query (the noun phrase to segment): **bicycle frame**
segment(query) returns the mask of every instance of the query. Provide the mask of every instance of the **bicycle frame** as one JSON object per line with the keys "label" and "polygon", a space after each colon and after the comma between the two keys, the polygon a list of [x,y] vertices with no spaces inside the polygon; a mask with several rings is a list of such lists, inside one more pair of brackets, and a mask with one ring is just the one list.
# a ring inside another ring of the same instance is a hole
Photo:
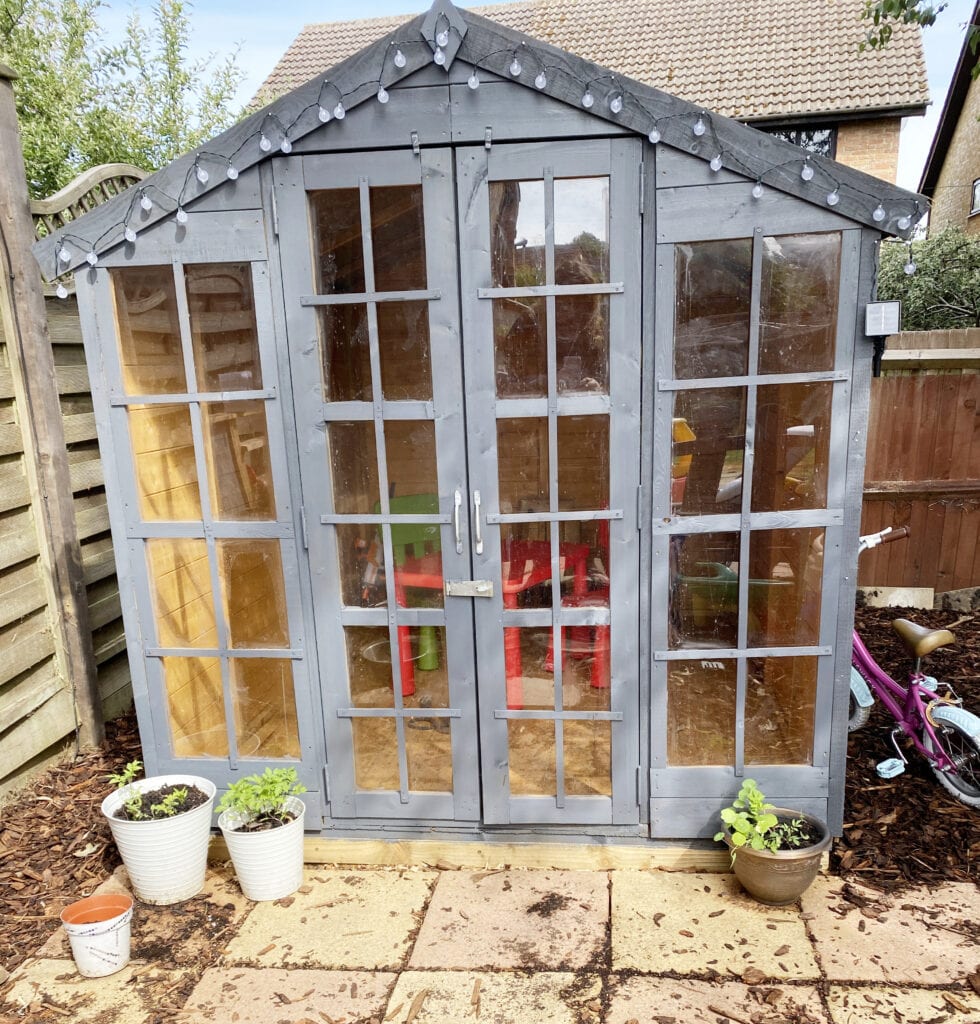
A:
{"label": "bicycle frame", "polygon": [[[942,771],[956,771],[956,767],[947,755],[944,748],[926,714],[926,705],[936,699],[936,695],[921,683],[925,676],[917,672],[910,673],[908,689],[904,688],[885,672],[873,658],[856,630],[853,635],[852,663],[875,695],[885,706],[903,732],[909,737],[920,754]],[[933,750],[927,749],[917,735],[922,731],[927,732],[933,742]]]}

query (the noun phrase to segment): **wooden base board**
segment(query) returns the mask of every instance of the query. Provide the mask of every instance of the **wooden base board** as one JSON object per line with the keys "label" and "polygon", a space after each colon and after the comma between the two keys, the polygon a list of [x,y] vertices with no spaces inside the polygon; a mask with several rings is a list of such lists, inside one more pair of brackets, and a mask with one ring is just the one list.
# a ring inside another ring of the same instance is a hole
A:
{"label": "wooden base board", "polygon": [[[562,843],[490,843],[481,841],[338,839],[307,837],[304,842],[304,861],[309,864],[332,865],[410,866],[446,869],[497,869],[505,866],[515,868],[582,870],[656,870],[726,872],[731,869],[728,851],[707,843],[684,846],[566,844]],[[209,856],[212,861],[228,860],[224,839],[217,835],[212,839]]]}

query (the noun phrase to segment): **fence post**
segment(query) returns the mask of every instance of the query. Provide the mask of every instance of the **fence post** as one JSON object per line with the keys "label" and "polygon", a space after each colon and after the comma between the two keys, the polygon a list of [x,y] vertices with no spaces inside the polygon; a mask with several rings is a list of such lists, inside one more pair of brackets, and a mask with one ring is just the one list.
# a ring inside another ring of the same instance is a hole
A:
{"label": "fence post", "polygon": [[40,272],[31,252],[34,236],[12,82],[18,76],[0,62],[0,226],[0,320],[3,324],[24,444],[24,465],[39,535],[41,560],[52,630],[62,675],[73,692],[79,742],[84,745],[100,743],[105,735],[91,634],[80,546],[74,515],[72,491],[53,353],[49,339]]}

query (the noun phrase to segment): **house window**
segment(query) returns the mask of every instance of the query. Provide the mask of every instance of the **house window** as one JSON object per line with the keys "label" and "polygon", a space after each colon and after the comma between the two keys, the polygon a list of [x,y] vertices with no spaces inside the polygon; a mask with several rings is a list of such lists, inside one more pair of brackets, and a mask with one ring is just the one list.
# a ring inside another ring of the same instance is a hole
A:
{"label": "house window", "polygon": [[785,128],[756,126],[763,131],[799,147],[805,151],[833,158],[836,152],[837,131],[836,127],[810,128]]}
{"label": "house window", "polygon": [[980,213],[980,178],[973,181],[970,215],[972,215]]}

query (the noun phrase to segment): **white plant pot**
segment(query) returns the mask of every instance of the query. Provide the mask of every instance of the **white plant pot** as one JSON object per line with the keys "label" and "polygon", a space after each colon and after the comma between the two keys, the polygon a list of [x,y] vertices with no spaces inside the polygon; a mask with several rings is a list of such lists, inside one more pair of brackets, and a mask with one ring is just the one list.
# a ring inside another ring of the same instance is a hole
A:
{"label": "white plant pot", "polygon": [[195,786],[210,797],[206,803],[187,812],[168,818],[143,821],[131,821],[115,817],[113,813],[125,803],[126,788],[109,793],[100,808],[108,821],[114,840],[126,867],[135,895],[144,903],[166,905],[184,901],[198,894],[204,885],[213,806],[217,787],[208,779],[187,775],[162,775],[135,781],[132,786],[142,793],[169,785]]}
{"label": "white plant pot", "polygon": [[299,797],[287,797],[286,809],[296,816],[284,826],[257,832],[241,832],[234,829],[248,819],[238,812],[229,809],[219,814],[218,823],[228,848],[241,887],[245,896],[252,901],[268,901],[282,898],[295,892],[303,881],[303,836],[305,804]]}

